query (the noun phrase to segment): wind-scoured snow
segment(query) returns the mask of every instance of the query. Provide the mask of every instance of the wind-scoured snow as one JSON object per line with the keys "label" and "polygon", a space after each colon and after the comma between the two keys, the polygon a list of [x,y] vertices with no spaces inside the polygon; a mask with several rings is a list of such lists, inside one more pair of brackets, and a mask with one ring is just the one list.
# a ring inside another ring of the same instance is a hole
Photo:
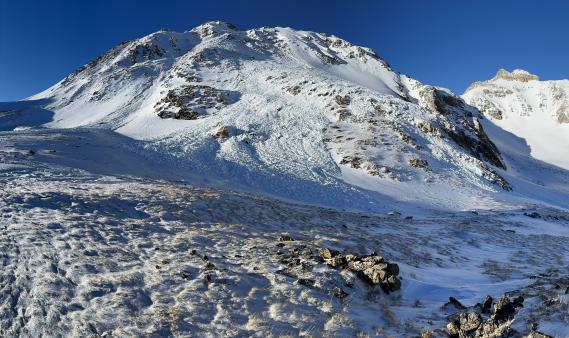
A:
{"label": "wind-scoured snow", "polygon": [[[50,129],[0,133],[0,250],[0,335],[8,337],[69,336],[149,336],[162,337],[233,336],[408,336],[428,332],[442,337],[448,317],[459,310],[446,304],[450,296],[458,299],[466,306],[475,305],[487,295],[497,298],[506,290],[527,298],[512,327],[525,334],[534,322],[540,331],[561,338],[567,334],[565,289],[569,252],[565,243],[569,233],[569,213],[537,205],[511,206],[498,211],[417,214],[410,211],[402,215],[358,213],[286,202],[277,199],[227,190],[200,188],[177,181],[152,179],[158,169],[154,160],[136,156],[123,136],[100,130]],[[387,295],[378,287],[370,287],[351,272],[326,266],[318,256],[319,248],[331,248],[356,255],[376,252],[399,265],[402,289]],[[335,288],[341,288],[347,295],[344,299],[334,296]],[[280,241],[284,233],[294,241]],[[539,219],[527,216],[538,211]]]}

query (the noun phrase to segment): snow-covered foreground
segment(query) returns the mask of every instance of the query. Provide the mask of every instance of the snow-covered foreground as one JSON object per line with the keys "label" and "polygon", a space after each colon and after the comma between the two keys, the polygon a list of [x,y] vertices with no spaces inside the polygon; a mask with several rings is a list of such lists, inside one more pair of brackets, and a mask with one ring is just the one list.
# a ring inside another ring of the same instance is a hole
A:
{"label": "snow-covered foreground", "polygon": [[[225,190],[201,188],[177,182],[143,178],[145,172],[157,169],[114,142],[94,142],[84,130],[56,131],[37,131],[0,133],[0,260],[0,336],[165,336],[313,336],[334,335],[407,336],[433,330],[435,336],[443,336],[448,316],[458,309],[446,304],[451,295],[468,307],[490,295],[495,298],[508,291],[525,296],[524,308],[517,312],[512,327],[523,335],[534,322],[538,330],[560,338],[569,335],[567,296],[569,213],[537,206],[502,204],[500,210],[493,211],[392,215],[366,214],[285,202],[281,200]],[[367,285],[351,272],[327,266],[318,255],[318,248],[333,248],[344,253],[361,254],[377,253],[400,266],[401,290],[386,295],[380,287]],[[98,149],[98,158],[86,151],[61,156],[50,147],[54,139],[81,150],[90,144]],[[121,163],[130,165],[130,175],[121,169]],[[337,298],[337,287],[349,295]],[[281,241],[283,233],[295,241]]]}

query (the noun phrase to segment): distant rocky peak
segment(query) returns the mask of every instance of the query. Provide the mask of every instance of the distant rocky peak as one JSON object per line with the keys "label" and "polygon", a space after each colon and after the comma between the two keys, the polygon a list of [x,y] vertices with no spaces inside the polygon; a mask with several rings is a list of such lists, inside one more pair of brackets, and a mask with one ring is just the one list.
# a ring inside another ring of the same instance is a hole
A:
{"label": "distant rocky peak", "polygon": [[500,79],[511,81],[517,81],[524,82],[535,81],[533,80],[539,81],[539,76],[532,74],[525,70],[520,69],[516,69],[511,72],[500,68],[492,80],[494,81]]}

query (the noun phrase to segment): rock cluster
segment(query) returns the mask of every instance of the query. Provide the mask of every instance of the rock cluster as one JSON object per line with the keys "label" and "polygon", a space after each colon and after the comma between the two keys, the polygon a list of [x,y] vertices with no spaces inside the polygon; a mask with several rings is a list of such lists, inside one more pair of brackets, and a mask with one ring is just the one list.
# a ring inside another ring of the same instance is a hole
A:
{"label": "rock cluster", "polygon": [[204,85],[187,85],[173,90],[169,90],[165,97],[155,104],[155,109],[159,117],[164,118],[169,118],[191,120],[196,119],[202,115],[206,115],[208,109],[220,109],[229,104],[236,102],[238,97],[238,93],[218,89]]}
{"label": "rock cluster", "polygon": [[[469,337],[475,338],[482,337],[501,337],[509,332],[511,323],[516,313],[517,308],[523,307],[524,298],[520,296],[512,299],[505,294],[492,307],[493,299],[489,296],[485,298],[483,304],[478,304],[470,309],[451,316],[447,328],[450,337],[464,338]],[[485,320],[482,314],[489,314],[489,317]]]}
{"label": "rock cluster", "polygon": [[321,257],[325,263],[332,267],[337,268],[348,269],[356,274],[362,280],[371,285],[379,285],[387,293],[399,290],[401,286],[401,282],[398,277],[399,271],[398,265],[393,263],[388,262],[382,257],[374,254],[361,256],[353,255],[342,255],[340,252],[326,248],[322,248],[319,252]]}
{"label": "rock cluster", "polygon": [[129,50],[129,55],[131,62],[133,65],[138,62],[142,60],[148,60],[163,57],[166,52],[161,48],[159,46],[146,43],[147,44],[139,44]]}

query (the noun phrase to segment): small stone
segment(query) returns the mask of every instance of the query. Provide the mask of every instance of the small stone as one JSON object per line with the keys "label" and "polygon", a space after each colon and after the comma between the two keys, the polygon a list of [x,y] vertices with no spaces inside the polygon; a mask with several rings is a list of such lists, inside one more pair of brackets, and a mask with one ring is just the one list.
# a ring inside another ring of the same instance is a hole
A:
{"label": "small stone", "polygon": [[229,128],[227,126],[223,126],[219,128],[214,135],[214,138],[218,139],[222,139],[229,138],[230,134]]}
{"label": "small stone", "polygon": [[530,212],[532,213],[524,213],[525,216],[532,218],[541,218],[541,215],[539,213],[535,212]]}
{"label": "small stone", "polygon": [[309,287],[313,287],[315,285],[315,281],[312,279],[304,278],[300,278],[297,280],[298,284],[303,285]]}
{"label": "small stone", "polygon": [[401,214],[400,212],[394,211],[390,211],[386,214],[389,216],[400,216]]}
{"label": "small stone", "polygon": [[346,293],[343,289],[339,287],[335,287],[333,290],[333,292],[334,296],[340,299],[342,299],[346,298],[349,294]]}
{"label": "small stone", "polygon": [[325,263],[334,268],[343,266],[347,264],[346,260],[344,257],[340,256],[338,256],[328,259],[324,259]]}
{"label": "small stone", "polygon": [[455,298],[451,296],[450,298],[449,296],[449,300],[447,304],[447,305],[451,305],[458,309],[466,309],[466,307],[462,304]]}
{"label": "small stone", "polygon": [[207,262],[205,266],[205,269],[208,270],[212,270],[216,268],[216,267],[213,263],[209,262]]}
{"label": "small stone", "polygon": [[479,313],[471,312],[467,314],[462,312],[459,316],[460,329],[467,332],[475,330],[482,324],[482,318]]}
{"label": "small stone", "polygon": [[327,248],[321,248],[319,251],[321,257],[325,259],[330,259],[340,254],[340,252]]}
{"label": "small stone", "polygon": [[481,311],[483,312],[481,313],[490,313],[492,306],[493,302],[493,299],[490,295],[486,296],[482,305]]}
{"label": "small stone", "polygon": [[294,239],[288,234],[282,234],[279,238],[278,240],[281,242],[290,241],[294,241]]}

